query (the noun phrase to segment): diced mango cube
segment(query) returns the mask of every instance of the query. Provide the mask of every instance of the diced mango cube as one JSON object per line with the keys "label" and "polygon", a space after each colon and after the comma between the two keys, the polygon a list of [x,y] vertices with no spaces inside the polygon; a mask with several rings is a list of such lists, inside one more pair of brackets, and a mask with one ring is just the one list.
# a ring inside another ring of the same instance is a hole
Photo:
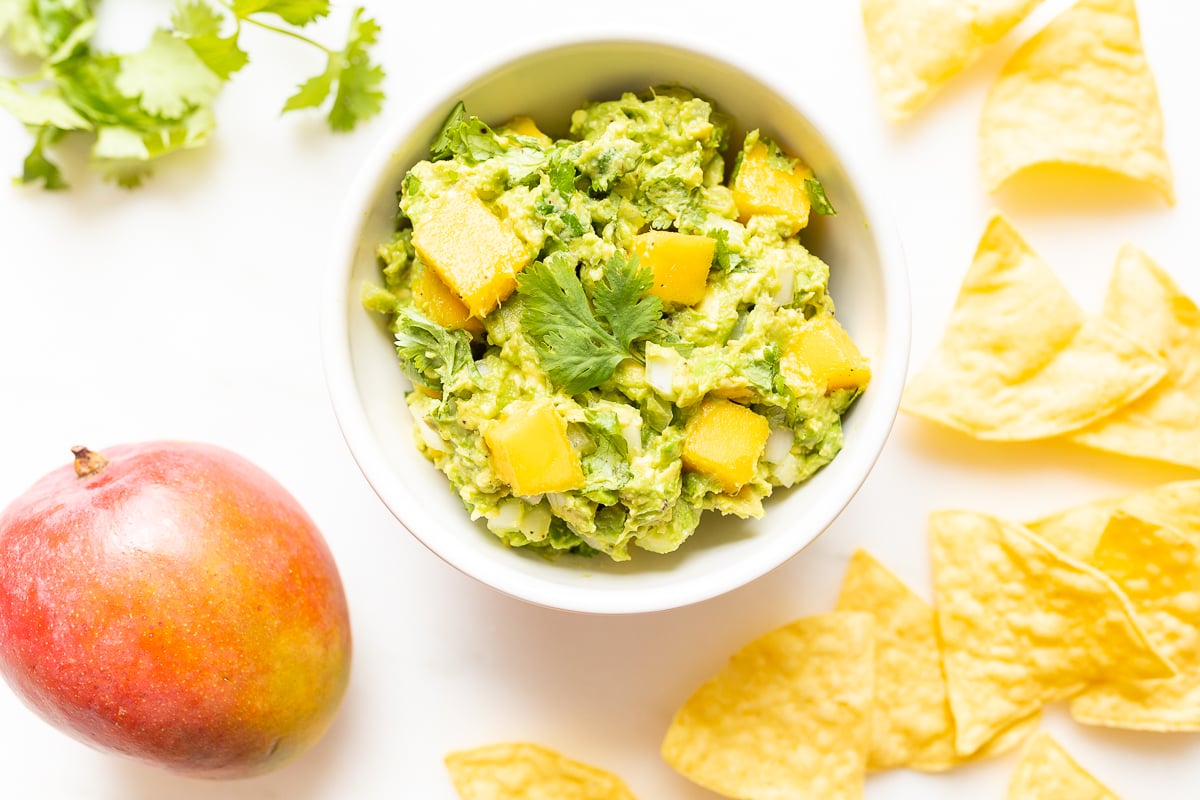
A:
{"label": "diced mango cube", "polygon": [[519,135],[533,138],[539,141],[543,145],[548,145],[552,143],[552,139],[540,130],[534,121],[528,116],[519,115],[512,118],[502,125],[500,129]]}
{"label": "diced mango cube", "polygon": [[814,386],[823,387],[826,392],[838,389],[861,388],[866,386],[871,376],[869,364],[849,335],[836,319],[827,314],[810,319],[793,339],[782,358],[781,370],[788,385],[795,390]]}
{"label": "diced mango cube", "polygon": [[471,316],[467,307],[446,285],[433,269],[425,267],[412,287],[415,305],[435,322],[449,329],[464,329],[471,333],[482,333],[484,329],[479,319]]}
{"label": "diced mango cube", "polygon": [[546,400],[511,404],[506,410],[502,418],[482,431],[496,471],[518,497],[580,488],[584,479],[578,455],[569,441],[565,423],[552,404]]}
{"label": "diced mango cube", "polygon": [[769,434],[769,423],[765,417],[743,406],[725,399],[709,397],[703,401],[699,410],[686,424],[682,455],[684,467],[714,477],[726,493],[736,493],[753,478]]}
{"label": "diced mango cube", "polygon": [[654,282],[650,292],[669,302],[690,305],[700,302],[705,292],[708,274],[715,252],[716,240],[707,236],[652,230],[634,237],[633,252],[637,255],[640,265],[651,270]]}
{"label": "diced mango cube", "polygon": [[733,182],[733,197],[739,213],[739,219],[744,223],[752,216],[761,214],[780,215],[790,221],[793,233],[807,226],[811,203],[805,181],[814,177],[808,166],[798,161],[790,172],[779,169],[771,161],[767,143],[759,140],[743,151],[741,162]]}
{"label": "diced mango cube", "polygon": [[419,256],[465,304],[472,316],[482,318],[512,293],[516,286],[516,276],[532,258],[529,249],[511,227],[494,214],[472,191],[453,190],[432,201],[429,211],[414,220],[412,242]]}

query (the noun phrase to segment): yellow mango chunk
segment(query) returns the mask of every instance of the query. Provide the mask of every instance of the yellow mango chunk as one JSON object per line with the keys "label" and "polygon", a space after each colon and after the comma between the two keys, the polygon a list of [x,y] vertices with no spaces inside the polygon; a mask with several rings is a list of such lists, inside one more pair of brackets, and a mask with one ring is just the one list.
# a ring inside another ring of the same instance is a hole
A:
{"label": "yellow mango chunk", "polygon": [[483,431],[483,437],[490,452],[493,465],[497,473],[512,489],[514,495],[527,496],[580,488],[584,478],[578,457],[567,436],[566,424],[549,401],[534,401],[511,404],[506,410],[503,417]]}
{"label": "yellow mango chunk", "polygon": [[420,258],[430,266],[467,307],[471,316],[483,318],[516,288],[516,276],[530,260],[531,255],[526,246],[509,225],[493,214],[473,192],[454,190],[433,200],[429,212],[414,219],[412,242]]}
{"label": "yellow mango chunk", "polygon": [[823,386],[826,391],[865,387],[870,380],[870,368],[867,360],[838,321],[831,316],[819,316],[809,321],[794,338],[782,358],[781,370],[788,385],[797,391],[806,386]]}
{"label": "yellow mango chunk", "polygon": [[688,305],[698,303],[704,296],[708,274],[715,252],[716,240],[707,236],[655,230],[635,236],[632,250],[637,256],[641,267],[651,269],[653,276],[653,286],[649,291],[665,301]]}
{"label": "yellow mango chunk", "polygon": [[506,132],[510,132],[522,136],[530,137],[539,141],[543,145],[548,145],[552,143],[552,139],[540,130],[534,121],[528,116],[519,115],[512,118],[502,125],[501,129]]}
{"label": "yellow mango chunk", "polygon": [[424,268],[412,287],[414,303],[423,312],[438,324],[450,329],[464,329],[471,333],[482,333],[484,329],[479,319],[471,316],[467,307],[438,276],[436,272],[430,268]]}
{"label": "yellow mango chunk", "polygon": [[687,468],[715,478],[725,492],[733,494],[753,478],[769,434],[769,424],[766,418],[743,406],[721,398],[709,398],[704,400],[698,412],[686,424],[682,455],[683,464]]}
{"label": "yellow mango chunk", "polygon": [[791,224],[793,233],[805,227],[808,222],[811,203],[805,181],[814,177],[808,166],[798,161],[791,172],[781,170],[772,165],[767,144],[759,140],[743,151],[741,163],[733,182],[733,197],[739,213],[739,218],[744,224],[751,216],[763,214],[784,216]]}

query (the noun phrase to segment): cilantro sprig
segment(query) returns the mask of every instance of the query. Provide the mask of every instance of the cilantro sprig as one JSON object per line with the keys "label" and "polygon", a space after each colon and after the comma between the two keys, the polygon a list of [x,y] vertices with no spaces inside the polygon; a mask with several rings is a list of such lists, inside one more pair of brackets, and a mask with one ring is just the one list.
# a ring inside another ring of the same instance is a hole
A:
{"label": "cilantro sprig", "polygon": [[45,189],[63,189],[68,185],[49,150],[69,134],[92,135],[91,161],[104,177],[126,187],[139,186],[155,160],[177,151],[204,145],[215,130],[214,102],[226,82],[250,62],[250,55],[240,46],[240,34],[248,24],[318,48],[327,57],[324,71],[306,81],[283,103],[282,112],[328,106],[327,122],[334,131],[347,131],[382,110],[384,70],[370,59],[370,49],[377,41],[380,27],[357,7],[342,49],[328,48],[299,31],[331,13],[330,0],[178,0],[167,27],[157,29],[143,50],[124,54],[101,53],[90,44],[96,29],[95,8],[98,0],[0,0],[0,38],[15,54],[40,59],[40,68],[24,77],[0,78],[0,106],[26,125],[34,140],[17,183],[42,184]]}
{"label": "cilantro sprig", "polygon": [[633,342],[653,332],[662,315],[662,302],[657,296],[647,294],[654,281],[649,270],[639,268],[636,257],[627,259],[618,252],[606,264],[601,278],[593,284],[590,298],[571,261],[553,255],[524,269],[518,277],[518,294],[522,301],[522,322],[532,337],[542,366],[553,382],[569,394],[574,395],[598,386],[612,376],[620,362],[633,356]]}

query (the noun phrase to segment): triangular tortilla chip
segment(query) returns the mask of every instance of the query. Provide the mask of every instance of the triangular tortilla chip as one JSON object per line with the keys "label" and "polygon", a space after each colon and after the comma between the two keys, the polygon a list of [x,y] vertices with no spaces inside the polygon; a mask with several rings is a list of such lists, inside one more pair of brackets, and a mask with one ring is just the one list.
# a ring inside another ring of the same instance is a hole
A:
{"label": "triangular tortilla chip", "polygon": [[1175,670],[1150,644],[1135,620],[1132,606],[1112,580],[1091,566],[1066,557],[1017,524],[982,514],[964,511],[941,511],[930,515],[930,536],[934,573],[935,599],[948,693],[957,728],[956,749],[961,756],[971,754],[1005,728],[1037,711],[1044,703],[1069,697],[1093,681],[1116,670],[1141,678],[1170,677]]}
{"label": "triangular tortilla chip", "polygon": [[1170,203],[1174,202],[1173,177],[1163,145],[1163,119],[1154,78],[1143,50],[1134,0],[1080,0],[1018,49],[1004,67],[986,99],[980,127],[980,164],[985,186],[992,191],[1021,170],[1041,164],[1065,164],[1099,169],[1142,181],[1156,189]]}
{"label": "triangular tortilla chip", "polygon": [[1091,562],[1115,580],[1128,595],[1153,646],[1174,664],[1179,674],[1163,680],[1123,681],[1114,679],[1088,688],[1071,702],[1071,714],[1081,722],[1112,727],[1160,731],[1200,731],[1200,596],[1200,549],[1180,532],[1119,512],[1111,517]]}
{"label": "triangular tortilla chip", "polygon": [[1200,547],[1200,480],[1171,482],[1145,491],[1109,498],[1078,506],[1044,517],[1028,524],[1032,531],[1058,549],[1076,559],[1090,562],[1112,514],[1118,510],[1177,530]]}
{"label": "triangular tortilla chip", "polygon": [[[903,767],[932,772],[946,771],[965,762],[956,754],[954,721],[948,700],[934,609],[863,549],[851,556],[837,604],[837,611],[859,611],[872,614],[875,620],[875,703],[872,719],[868,770],[881,770]],[[1017,745],[1039,722],[1036,714],[990,741],[981,755],[996,755]]]}
{"label": "triangular tortilla chip", "polygon": [[449,754],[445,759],[445,764],[461,800],[637,800],[621,779],[601,769],[565,757],[554,750],[532,743],[502,743]]}
{"label": "triangular tortilla chip", "polygon": [[1029,440],[1053,436],[1085,426],[1141,396],[1166,374],[1165,362],[1106,321],[1083,312],[1051,270],[1002,216],[993,216],[979,244],[939,347],[906,388],[901,409],[988,440]]}
{"label": "triangular tortilla chip", "polygon": [[944,84],[976,60],[988,46],[1001,38],[1031,12],[1042,0],[977,0],[973,2],[958,0],[863,0],[862,7],[864,28],[874,73],[884,111],[889,119],[898,122],[910,116],[933,97]]}
{"label": "triangular tortilla chip", "polygon": [[1035,736],[1021,757],[1008,789],[1006,800],[1120,800],[1117,796],[1083,769],[1047,734],[1043,732]]}
{"label": "triangular tortilla chip", "polygon": [[1072,440],[1094,448],[1132,456],[1158,460],[1200,469],[1200,309],[1178,287],[1168,274],[1138,248],[1128,245],[1121,250],[1105,299],[1104,316],[1129,334],[1143,346],[1164,356],[1168,366],[1167,376],[1143,396],[1099,421],[1070,435]]}
{"label": "triangular tortilla chip", "polygon": [[700,687],[676,714],[662,744],[662,756],[675,769],[694,782],[728,797],[749,798],[820,797],[826,800],[855,800],[862,798],[870,733],[870,713],[873,700],[873,621],[870,615],[850,611],[803,618],[758,638],[739,651],[718,675]]}

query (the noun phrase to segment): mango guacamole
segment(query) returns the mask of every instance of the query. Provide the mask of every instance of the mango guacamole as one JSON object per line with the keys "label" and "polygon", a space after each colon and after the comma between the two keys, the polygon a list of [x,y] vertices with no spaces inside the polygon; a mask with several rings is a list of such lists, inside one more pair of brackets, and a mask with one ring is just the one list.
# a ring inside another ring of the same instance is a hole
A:
{"label": "mango guacamole", "polygon": [[829,267],[805,248],[799,237],[812,213],[834,213],[820,183],[805,164],[758,131],[748,133],[727,170],[731,120],[702,98],[680,88],[660,88],[586,106],[572,113],[568,138],[553,140],[523,116],[493,129],[458,105],[431,146],[431,158],[414,165],[403,180],[395,233],[379,250],[382,283],[364,287],[364,305],[386,316],[394,335],[400,365],[414,385],[406,399],[414,421],[416,447],[444,473],[471,516],[510,546],[630,558],[630,544],[655,553],[674,552],[696,529],[705,510],[758,518],[772,489],[802,482],[836,456],[843,444],[841,418],[869,381],[869,364],[837,320],[828,290]]}

